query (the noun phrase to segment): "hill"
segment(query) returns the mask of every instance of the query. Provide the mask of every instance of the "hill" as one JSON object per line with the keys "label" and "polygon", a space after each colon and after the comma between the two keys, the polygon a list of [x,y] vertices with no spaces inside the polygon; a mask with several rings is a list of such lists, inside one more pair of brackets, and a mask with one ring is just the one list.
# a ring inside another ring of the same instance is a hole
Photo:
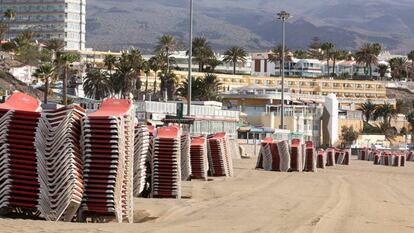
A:
{"label": "hill", "polygon": [[[295,49],[307,47],[311,38],[318,36],[324,41],[333,41],[340,47],[346,49],[354,49],[366,41],[373,41],[382,43],[387,49],[404,52],[414,46],[414,17],[413,13],[414,7],[411,0],[350,0],[345,3],[338,0],[317,0],[313,1],[299,0],[294,1],[276,0],[196,0],[195,5],[195,36],[206,36],[216,49],[222,49],[234,45],[239,45],[247,48],[251,51],[258,51],[268,49],[273,44],[279,41],[281,36],[280,23],[276,22],[275,12],[285,9],[292,13],[292,17],[287,27],[287,37],[289,47]],[[153,48],[157,38],[164,33],[169,33],[174,35],[182,41],[186,41],[188,36],[188,0],[156,0],[152,1],[142,0],[88,0],[87,11],[87,46],[103,50],[119,50],[134,46],[149,51]]]}

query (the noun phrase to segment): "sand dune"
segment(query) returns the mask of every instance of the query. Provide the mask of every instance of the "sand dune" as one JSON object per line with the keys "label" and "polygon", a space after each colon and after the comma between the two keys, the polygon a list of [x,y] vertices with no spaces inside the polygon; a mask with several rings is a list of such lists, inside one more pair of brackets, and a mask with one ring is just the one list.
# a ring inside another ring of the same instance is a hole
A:
{"label": "sand dune", "polygon": [[189,197],[180,200],[136,199],[135,204],[137,224],[98,224],[52,223],[28,220],[0,219],[0,232],[20,232],[24,233],[57,232],[91,232],[95,233],[116,232],[262,232],[414,232],[414,163],[409,163],[407,168],[375,166],[369,162],[352,160],[352,166],[342,166],[321,170],[317,173],[278,173],[253,170],[255,160],[235,160],[235,177],[227,179],[219,178],[209,182],[195,181],[184,183],[183,195]]}

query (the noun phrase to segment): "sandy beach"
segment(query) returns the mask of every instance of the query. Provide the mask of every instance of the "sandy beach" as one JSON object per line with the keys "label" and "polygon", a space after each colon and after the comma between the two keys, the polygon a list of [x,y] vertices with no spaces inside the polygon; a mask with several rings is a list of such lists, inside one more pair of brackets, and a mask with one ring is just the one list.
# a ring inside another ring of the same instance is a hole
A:
{"label": "sandy beach", "polygon": [[126,233],[147,232],[327,232],[414,232],[414,163],[409,163],[406,168],[375,166],[370,162],[352,160],[351,166],[339,166],[322,170],[317,173],[285,173],[267,172],[254,170],[255,160],[234,160],[235,178],[216,178],[209,182],[195,181],[184,183],[184,198],[180,200],[158,199],[135,199],[135,224],[96,224],[60,223],[0,218],[0,232],[40,233],[45,232],[60,232],[64,233],[85,232],[97,233],[114,232]]}

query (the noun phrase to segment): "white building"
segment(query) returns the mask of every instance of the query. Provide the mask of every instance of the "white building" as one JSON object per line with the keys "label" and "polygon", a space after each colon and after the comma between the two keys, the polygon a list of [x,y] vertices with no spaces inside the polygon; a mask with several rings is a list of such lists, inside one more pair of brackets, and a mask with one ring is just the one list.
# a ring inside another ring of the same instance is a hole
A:
{"label": "white building", "polygon": [[[326,60],[308,59],[302,59],[292,58],[286,61],[285,66],[285,76],[292,77],[297,77],[316,78],[328,75],[328,63]],[[280,64],[269,61],[269,57],[267,52],[262,53],[257,53],[251,54],[252,60],[251,76],[263,76],[267,77],[274,76],[281,76]],[[358,76],[364,76],[369,75],[369,71],[365,64],[359,64],[355,61],[341,60],[336,61],[330,60],[329,63],[329,73],[334,73],[338,76],[344,75],[348,78],[352,78]],[[392,55],[385,52],[379,56],[379,64],[384,64],[389,65],[388,60],[397,57],[402,57],[397,55]],[[372,73],[373,77],[378,78],[381,76],[377,65],[372,65]],[[390,68],[386,73],[385,77],[390,77]]]}
{"label": "white building", "polygon": [[[24,31],[30,31],[35,33],[34,40],[45,41],[54,38],[63,39],[65,43],[65,49],[70,50],[84,50],[85,46],[86,3],[86,0],[0,0],[0,22],[6,23],[10,25],[10,31],[6,34],[9,38],[13,38]],[[10,9],[15,11],[16,15],[15,19],[10,21],[3,16],[5,11]]]}

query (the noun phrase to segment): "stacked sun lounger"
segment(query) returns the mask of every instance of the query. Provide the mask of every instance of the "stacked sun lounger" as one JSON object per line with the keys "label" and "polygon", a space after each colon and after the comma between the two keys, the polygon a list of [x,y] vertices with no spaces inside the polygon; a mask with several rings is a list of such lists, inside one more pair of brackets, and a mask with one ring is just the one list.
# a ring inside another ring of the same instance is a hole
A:
{"label": "stacked sun lounger", "polygon": [[326,152],[325,150],[321,149],[320,148],[317,152],[317,168],[324,169],[326,168],[327,164],[327,155],[329,152],[330,151]]}
{"label": "stacked sun lounger", "polygon": [[53,110],[46,110],[42,112],[38,128],[37,127],[36,138],[37,167],[39,176],[38,180],[40,184],[39,204],[38,208],[46,220],[55,221],[61,220],[72,221],[78,209],[82,199],[83,193],[83,180],[82,176],[83,164],[81,152],[81,121],[85,114],[85,110],[78,106],[69,106]]}
{"label": "stacked sun lounger", "polygon": [[150,138],[149,131],[147,126],[140,125],[135,127],[135,135],[134,158],[134,196],[138,198],[144,190],[146,184],[147,170],[147,162],[150,142]]}
{"label": "stacked sun lounger", "polygon": [[316,162],[316,157],[317,157],[315,148],[314,147],[313,142],[309,141],[305,143],[304,170],[306,172],[315,172],[317,171]]}
{"label": "stacked sun lounger", "polygon": [[169,126],[167,127],[158,128],[154,134],[152,153],[152,189],[151,196],[157,198],[181,198],[181,133],[179,128],[175,126]]}
{"label": "stacked sun lounger", "polygon": [[29,215],[38,215],[37,205],[38,205],[39,186],[35,145],[35,136],[36,130],[40,116],[40,103],[38,100],[19,92],[15,92],[2,104],[0,104],[0,199],[0,209],[5,208],[19,212],[23,212]]}
{"label": "stacked sun lounger", "polygon": [[374,156],[371,149],[365,148],[363,149],[361,149],[358,154],[358,160],[372,161],[374,160]]}
{"label": "stacked sun lounger", "polygon": [[231,177],[233,173],[232,158],[228,151],[227,137],[225,133],[215,133],[217,134],[210,135],[208,139],[208,152],[209,164],[210,174],[213,176],[224,176]]}
{"label": "stacked sun lounger", "polygon": [[191,160],[192,178],[197,179],[202,179],[207,180],[208,172],[208,160],[207,151],[206,138],[204,137],[192,137],[191,140]]}
{"label": "stacked sun lounger", "polygon": [[[351,155],[351,150],[349,149],[345,149],[339,150],[339,149],[335,151],[335,163],[339,165],[350,165]],[[373,155],[371,152],[371,161],[373,161]]]}
{"label": "stacked sun lounger", "polygon": [[230,139],[228,140],[229,146],[229,151],[232,156],[233,159],[241,159],[242,157],[241,153],[240,152],[240,146],[237,141],[237,140],[234,139],[230,140]]}
{"label": "stacked sun lounger", "polygon": [[290,146],[287,141],[274,142],[272,138],[265,138],[262,142],[256,166],[257,169],[263,169],[267,171],[277,171],[282,172],[299,171],[303,171],[302,156],[300,141],[296,140],[292,140],[292,145]]}
{"label": "stacked sun lounger", "polygon": [[185,181],[190,179],[192,172],[191,161],[190,157],[191,157],[190,151],[191,147],[191,139],[190,134],[186,133],[183,133],[181,137],[181,177],[182,181]]}
{"label": "stacked sun lounger", "polygon": [[273,161],[272,156],[272,149],[273,139],[269,138],[265,138],[262,142],[261,145],[257,161],[256,165],[256,169],[263,169],[267,171],[272,171],[272,165]]}
{"label": "stacked sun lounger", "polygon": [[303,161],[302,151],[302,147],[301,143],[299,139],[293,139],[291,143],[291,154],[290,152],[291,158],[291,170],[297,172],[301,172],[303,169],[303,165],[302,161]]}
{"label": "stacked sun lounger", "polygon": [[410,151],[406,153],[406,157],[407,161],[414,161],[414,151]]}
{"label": "stacked sun lounger", "polygon": [[336,157],[337,153],[339,153],[339,151],[338,151],[334,148],[329,148],[326,152],[327,159],[326,164],[326,166],[335,166],[336,164]]}
{"label": "stacked sun lounger", "polygon": [[133,201],[132,196],[134,144],[133,120],[132,113],[133,106],[130,100],[125,100],[105,99],[102,103],[100,109],[93,113],[88,114],[83,122],[84,154],[85,159],[84,170],[84,195],[81,207],[81,214],[83,219],[89,216],[107,216],[108,219],[113,218],[120,223],[124,221],[133,222]]}

